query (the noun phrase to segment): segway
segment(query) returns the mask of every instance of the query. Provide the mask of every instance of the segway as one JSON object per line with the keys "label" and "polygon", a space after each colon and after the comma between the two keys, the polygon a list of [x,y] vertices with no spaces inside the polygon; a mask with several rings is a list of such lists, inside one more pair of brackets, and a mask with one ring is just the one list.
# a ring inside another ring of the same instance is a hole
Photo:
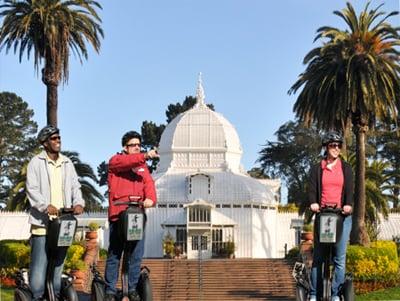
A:
{"label": "segway", "polygon": [[[327,301],[331,300],[332,274],[332,266],[333,248],[336,243],[339,242],[342,234],[344,217],[340,208],[325,207],[317,214],[315,223],[317,232],[317,239],[316,243],[319,243],[323,252],[324,258],[322,266],[322,290],[321,285],[317,285],[317,300]],[[354,290],[352,278],[351,274],[346,274],[345,282],[339,293],[340,298],[345,301],[354,301]]]}
{"label": "segway", "polygon": [[[45,300],[52,301],[58,300],[54,290],[54,286],[53,282],[55,265],[58,252],[66,251],[72,243],[74,238],[77,226],[77,220],[73,214],[73,209],[61,209],[57,217],[49,221],[47,232],[47,242],[46,246],[49,259],[46,272],[46,281]],[[16,276],[16,288],[14,292],[14,300],[21,301],[30,301],[33,297],[29,286],[27,274],[28,273],[26,269],[21,269]],[[61,300],[78,301],[78,296],[72,284],[73,278],[66,274],[62,274],[60,293]]]}
{"label": "segway", "polygon": [[[118,221],[119,231],[124,243],[124,247],[122,259],[122,272],[121,276],[122,282],[122,290],[117,291],[116,300],[129,301],[128,292],[129,255],[136,246],[139,241],[143,239],[145,224],[145,216],[143,204],[140,197],[129,197],[130,201],[118,201],[113,204],[118,205],[128,205],[127,209],[121,212]],[[151,271],[146,267],[141,267],[141,271],[136,289],[142,301],[151,301],[153,300],[151,283],[149,275]],[[92,301],[100,301],[104,300],[105,292],[105,283],[99,272],[97,270],[95,264],[92,267],[93,278],[92,285]]]}

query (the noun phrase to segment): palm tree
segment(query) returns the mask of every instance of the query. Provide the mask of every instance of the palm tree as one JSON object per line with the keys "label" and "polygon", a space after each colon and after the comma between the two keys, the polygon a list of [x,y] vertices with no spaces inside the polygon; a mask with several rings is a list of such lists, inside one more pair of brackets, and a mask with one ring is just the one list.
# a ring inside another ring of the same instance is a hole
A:
{"label": "palm tree", "polygon": [[88,54],[85,42],[91,43],[97,53],[100,48],[99,34],[103,38],[103,31],[100,26],[101,21],[94,8],[102,8],[98,2],[89,0],[4,0],[4,4],[0,5],[0,17],[5,17],[0,30],[0,47],[5,47],[7,53],[12,47],[16,54],[19,48],[19,57],[20,63],[25,52],[28,58],[33,49],[34,65],[37,72],[43,61],[42,80],[47,88],[47,123],[57,126],[57,116],[58,96],[57,91],[60,80],[64,83],[68,82],[70,50],[74,53],[82,64],[82,56],[87,60]]}
{"label": "palm tree", "polygon": [[[85,210],[88,211],[99,210],[104,199],[103,195],[96,189],[92,183],[93,182],[97,183],[98,180],[92,168],[87,164],[81,161],[77,152],[63,151],[63,154],[71,159],[77,173],[81,187],[82,195],[85,202]],[[27,161],[21,170],[15,185],[11,191],[10,199],[11,201],[6,208],[12,211],[19,210],[26,210],[31,207],[27,198],[25,185],[26,181],[26,175],[28,162]]]}
{"label": "palm tree", "polygon": [[333,13],[344,19],[350,30],[343,30],[325,26],[318,29],[315,40],[328,39],[322,46],[311,50],[304,58],[304,63],[309,65],[289,91],[289,95],[303,87],[294,106],[294,110],[297,116],[308,125],[314,123],[325,129],[342,129],[347,127],[347,121],[351,120],[356,139],[356,166],[354,220],[351,241],[354,244],[368,245],[369,241],[365,228],[365,143],[368,127],[373,126],[375,121],[387,118],[396,118],[399,99],[395,97],[400,94],[400,76],[399,53],[396,48],[400,43],[400,28],[394,28],[387,22],[388,18],[398,14],[398,12],[392,12],[386,15],[379,11],[382,5],[368,11],[368,4],[358,17],[351,4],[347,2],[347,8]]}

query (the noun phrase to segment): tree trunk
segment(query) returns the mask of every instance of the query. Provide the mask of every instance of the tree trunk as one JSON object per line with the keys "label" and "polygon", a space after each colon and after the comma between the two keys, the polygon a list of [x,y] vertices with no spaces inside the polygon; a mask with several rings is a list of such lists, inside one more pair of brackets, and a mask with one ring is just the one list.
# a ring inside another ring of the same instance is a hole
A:
{"label": "tree trunk", "polygon": [[357,244],[365,246],[369,245],[370,242],[368,234],[366,230],[365,221],[366,202],[365,183],[365,140],[366,134],[368,127],[364,125],[357,124],[353,126],[356,137],[356,165],[354,205],[353,222],[352,230],[351,235],[351,244]]}
{"label": "tree trunk", "polygon": [[47,89],[47,124],[57,127],[58,120],[57,119],[58,97],[58,90],[57,92],[59,81],[59,75],[56,68],[55,64],[51,58],[47,58],[45,66],[42,70],[42,82],[46,85]]}
{"label": "tree trunk", "polygon": [[57,127],[58,120],[57,119],[58,98],[58,96],[57,85],[56,85],[51,84],[47,85],[47,124],[50,125]]}

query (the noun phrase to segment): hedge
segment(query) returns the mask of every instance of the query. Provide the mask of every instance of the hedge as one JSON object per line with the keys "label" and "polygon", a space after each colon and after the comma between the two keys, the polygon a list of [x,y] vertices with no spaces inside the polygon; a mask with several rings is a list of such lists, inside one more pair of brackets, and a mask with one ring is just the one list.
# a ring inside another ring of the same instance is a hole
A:
{"label": "hedge", "polygon": [[353,246],[349,246],[347,250],[347,260],[346,265],[347,271],[352,273],[356,281],[397,281],[399,278],[399,262],[396,244],[392,241],[378,241],[371,243],[371,247]]}
{"label": "hedge", "polygon": [[30,247],[27,243],[27,241],[5,240],[0,242],[0,268],[20,267],[18,268],[29,267],[30,257]]}

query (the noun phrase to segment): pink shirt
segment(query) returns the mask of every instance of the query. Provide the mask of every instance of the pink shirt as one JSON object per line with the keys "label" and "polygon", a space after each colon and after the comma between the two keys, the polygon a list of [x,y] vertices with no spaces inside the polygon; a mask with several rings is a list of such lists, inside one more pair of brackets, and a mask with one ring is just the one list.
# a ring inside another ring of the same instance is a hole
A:
{"label": "pink shirt", "polygon": [[331,169],[327,168],[327,160],[321,160],[322,176],[322,184],[321,203],[321,207],[328,206],[326,205],[332,206],[336,205],[337,208],[341,208],[342,193],[344,182],[344,178],[342,168],[342,163],[340,159]]}

